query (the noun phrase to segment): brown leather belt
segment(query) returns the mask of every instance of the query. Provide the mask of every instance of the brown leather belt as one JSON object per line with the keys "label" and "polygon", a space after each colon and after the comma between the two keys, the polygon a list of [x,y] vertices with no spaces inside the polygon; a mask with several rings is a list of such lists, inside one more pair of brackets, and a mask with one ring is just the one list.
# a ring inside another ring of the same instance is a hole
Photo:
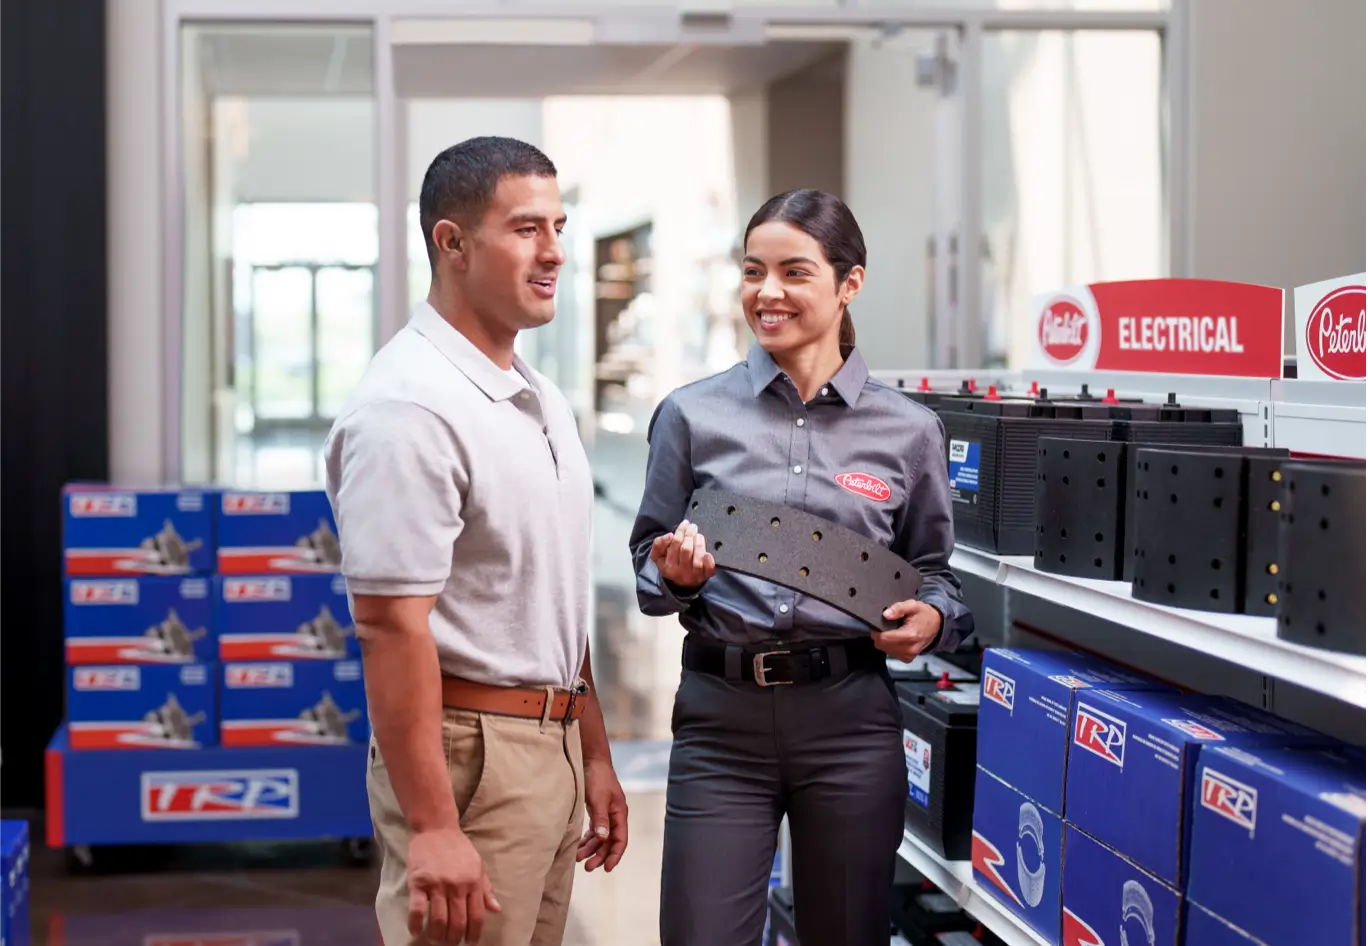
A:
{"label": "brown leather belt", "polygon": [[[546,712],[547,692],[545,688],[495,686],[442,675],[443,703],[445,707],[499,715],[541,719]],[[555,690],[548,719],[556,721],[576,720],[583,714],[586,703],[587,689],[582,683],[578,691]]]}

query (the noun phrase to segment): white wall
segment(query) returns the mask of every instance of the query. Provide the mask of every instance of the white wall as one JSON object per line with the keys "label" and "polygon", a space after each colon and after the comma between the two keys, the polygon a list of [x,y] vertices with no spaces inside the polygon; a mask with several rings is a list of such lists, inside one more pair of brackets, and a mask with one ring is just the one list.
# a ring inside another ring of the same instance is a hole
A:
{"label": "white wall", "polygon": [[[1193,66],[1193,276],[1268,284],[1285,288],[1363,271],[1365,264],[1365,4],[1360,0],[1199,0],[1191,4],[1194,19]],[[1293,334],[1289,295],[1285,337],[1289,345]]]}

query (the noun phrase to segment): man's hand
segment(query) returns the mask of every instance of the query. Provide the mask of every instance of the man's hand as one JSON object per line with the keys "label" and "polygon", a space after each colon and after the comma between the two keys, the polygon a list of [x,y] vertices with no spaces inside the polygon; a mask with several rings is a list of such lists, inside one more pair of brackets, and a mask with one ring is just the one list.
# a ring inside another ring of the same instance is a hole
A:
{"label": "man's hand", "polygon": [[468,837],[458,828],[439,828],[413,833],[409,844],[407,870],[409,893],[409,931],[415,937],[422,937],[435,946],[454,946],[461,943],[477,943],[483,932],[486,911],[501,912],[481,859]]}
{"label": "man's hand", "polygon": [[919,600],[911,599],[896,603],[884,611],[884,616],[891,620],[902,620],[902,625],[894,630],[870,632],[877,648],[893,658],[906,662],[910,661],[934,642],[942,626],[942,616],[937,609]]}
{"label": "man's hand", "polygon": [[701,587],[715,572],[715,560],[707,550],[705,537],[699,533],[697,526],[686,519],[681,522],[675,532],[659,536],[652,544],[650,557],[655,563],[663,578],[678,586],[691,589]]}
{"label": "man's hand", "polygon": [[628,810],[624,793],[610,761],[606,759],[593,759],[585,761],[585,802],[590,822],[577,854],[577,861],[587,861],[585,871],[592,871],[603,865],[607,873],[612,871],[620,861],[628,843]]}

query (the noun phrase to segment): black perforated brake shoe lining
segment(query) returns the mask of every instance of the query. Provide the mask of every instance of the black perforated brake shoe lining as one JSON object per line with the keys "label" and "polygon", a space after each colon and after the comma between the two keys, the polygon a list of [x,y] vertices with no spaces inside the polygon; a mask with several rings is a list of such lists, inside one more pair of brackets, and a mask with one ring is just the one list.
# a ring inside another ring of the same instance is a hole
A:
{"label": "black perforated brake shoe lining", "polygon": [[692,495],[686,517],[699,528],[718,567],[773,582],[822,601],[878,630],[891,630],[902,623],[883,618],[883,611],[892,604],[915,597],[923,582],[920,572],[902,558],[873,541],[831,521],[785,505],[762,502],[747,496],[702,488]]}

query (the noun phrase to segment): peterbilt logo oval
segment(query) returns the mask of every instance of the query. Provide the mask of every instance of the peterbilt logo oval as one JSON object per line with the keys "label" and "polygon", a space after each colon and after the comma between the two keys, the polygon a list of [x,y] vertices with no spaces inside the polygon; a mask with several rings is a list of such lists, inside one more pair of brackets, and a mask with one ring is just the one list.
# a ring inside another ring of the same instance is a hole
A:
{"label": "peterbilt logo oval", "polygon": [[1365,287],[1358,286],[1339,287],[1327,295],[1316,304],[1307,320],[1304,340],[1306,349],[1314,363],[1328,376],[1342,380],[1365,380]]}
{"label": "peterbilt logo oval", "polygon": [[857,472],[840,473],[835,477],[835,481],[846,490],[857,495],[879,502],[886,502],[891,496],[891,488],[879,478],[867,473]]}
{"label": "peterbilt logo oval", "polygon": [[1041,348],[1050,359],[1062,364],[1072,363],[1082,354],[1087,345],[1089,328],[1087,317],[1080,306],[1072,300],[1062,299],[1054,302],[1045,308],[1041,315],[1038,330]]}

